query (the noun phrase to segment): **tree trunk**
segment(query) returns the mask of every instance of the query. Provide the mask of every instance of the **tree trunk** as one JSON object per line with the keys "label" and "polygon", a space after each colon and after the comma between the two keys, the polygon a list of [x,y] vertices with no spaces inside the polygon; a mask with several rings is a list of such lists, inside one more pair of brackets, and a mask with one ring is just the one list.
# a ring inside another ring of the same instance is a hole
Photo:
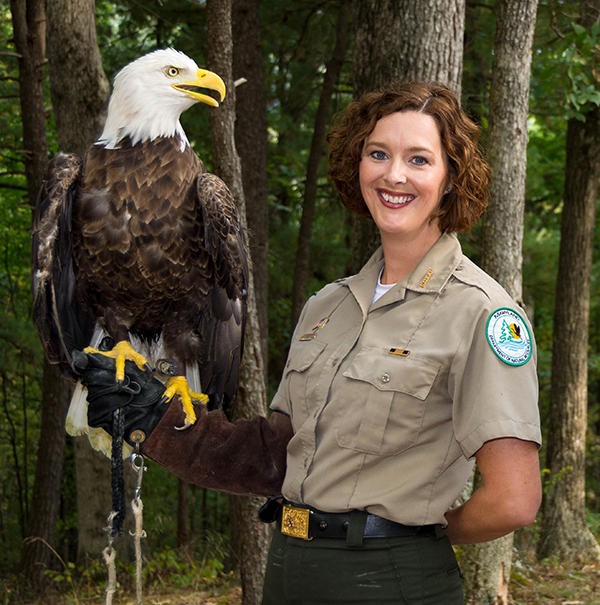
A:
{"label": "tree trunk", "polygon": [[58,518],[65,443],[65,421],[68,405],[68,389],[61,373],[57,366],[53,366],[44,360],[42,395],[41,427],[38,447],[36,469],[25,540],[21,553],[19,570],[21,574],[37,588],[41,588],[45,580],[44,571],[50,567],[55,527]]}
{"label": "tree trunk", "polygon": [[482,268],[502,285],[516,302],[522,305],[522,248],[527,159],[527,121],[529,102],[529,85],[531,66],[531,52],[536,18],[537,0],[501,0],[496,7],[497,19],[490,96],[490,117],[487,149],[492,175],[489,206],[483,219],[483,247]]}
{"label": "tree trunk", "polygon": [[[48,22],[48,55],[51,95],[56,122],[59,147],[61,151],[83,154],[98,136],[104,122],[109,85],[103,70],[97,41],[95,25],[94,0],[47,0]],[[103,530],[112,507],[111,500],[110,463],[104,456],[92,450],[87,438],[76,438],[75,444],[77,483],[78,533],[78,558],[99,557],[106,544],[106,534]],[[129,494],[134,480],[133,473],[124,472]]]}
{"label": "tree trunk", "polygon": [[[460,98],[462,74],[463,40],[465,16],[465,0],[354,0],[354,29],[353,78],[354,96],[359,99],[364,93],[388,85],[394,81],[435,81],[446,85]],[[357,273],[380,243],[379,233],[371,220],[352,215],[352,260],[348,269],[350,273]]]}
{"label": "tree trunk", "polygon": [[[587,113],[585,123],[574,118],[569,120],[567,128],[565,182],[553,333],[553,347],[549,426],[547,438],[547,467],[550,471],[543,507],[543,520],[538,552],[540,558],[554,556],[567,561],[583,560],[600,556],[600,548],[587,526],[585,511],[585,457],[588,397],[587,384],[588,367],[587,363],[590,302],[590,286],[596,204],[600,174],[600,110],[596,107]],[[598,22],[600,11],[600,0],[583,1],[580,24],[588,29]]]}
{"label": "tree trunk", "polygon": [[309,273],[310,252],[317,194],[317,188],[320,162],[323,154],[326,129],[331,101],[346,54],[348,34],[348,26],[351,0],[342,0],[338,18],[336,44],[325,74],[318,107],[316,114],[313,134],[306,172],[305,189],[302,214],[299,232],[292,295],[291,324],[291,333],[293,332],[306,300],[306,291]]}
{"label": "tree trunk", "polygon": [[[463,584],[465,591],[465,601],[466,605],[500,604],[504,605],[509,603],[509,592],[510,572],[512,561],[513,534],[487,543],[468,545],[468,551],[461,556],[461,566],[465,579]],[[465,565],[465,559],[469,560]]]}
{"label": "tree trunk", "polygon": [[[64,384],[58,368],[51,366],[45,360],[43,374],[41,424],[34,483],[25,533],[26,538],[21,553],[19,569],[21,574],[39,590],[44,584],[44,571],[50,566],[55,526],[58,515],[65,441],[64,430],[65,407]],[[43,85],[44,81],[46,21],[44,0],[10,0],[15,45],[19,56],[19,89],[23,137],[24,161],[29,203],[34,207],[47,161],[46,126]]]}
{"label": "tree trunk", "polygon": [[10,0],[14,40],[18,54],[20,107],[23,130],[23,142],[25,171],[30,206],[34,207],[47,163],[46,122],[44,100],[45,54],[46,20],[44,0]]}
{"label": "tree trunk", "polygon": [[[229,93],[219,109],[211,111],[211,121],[213,160],[213,169],[228,185],[237,203],[244,227],[247,223],[242,180],[241,162],[236,150],[234,133],[235,115],[235,92],[231,70],[232,56],[231,0],[207,0],[207,63],[210,69],[218,73],[223,79]],[[258,509],[262,503],[261,498],[230,497],[230,511],[232,546],[240,567],[243,595],[243,605],[258,605],[262,597],[262,581],[270,537],[271,528],[257,520]],[[244,353],[241,367],[236,412],[236,417],[249,417],[267,413],[266,394],[260,332],[253,281],[253,268],[250,262],[248,306]]]}
{"label": "tree trunk", "polygon": [[189,506],[189,483],[181,479],[178,479],[178,497],[177,520],[177,539],[179,546],[183,551],[187,551],[189,549],[190,541],[190,529]]}
{"label": "tree trunk", "polygon": [[264,371],[266,381],[268,354],[268,244],[269,236],[268,187],[268,141],[264,70],[260,23],[260,0],[233,0],[233,79],[246,78],[246,82],[236,89],[236,109],[235,142],[243,168],[242,173],[250,251],[252,263]]}
{"label": "tree trunk", "polygon": [[51,95],[56,122],[59,147],[62,151],[82,154],[99,135],[105,120],[106,105],[109,91],[109,84],[104,72],[97,41],[95,19],[95,0],[47,0],[48,24],[48,54]]}
{"label": "tree trunk", "polygon": [[365,93],[387,85],[394,81],[412,81],[437,82],[447,85],[459,98],[461,93],[464,23],[465,19],[465,0],[354,0],[354,19],[355,33],[353,63],[353,81],[355,98]]}
{"label": "tree trunk", "polygon": [[[492,175],[489,206],[483,221],[483,245],[482,268],[502,285],[512,298],[522,306],[522,248],[527,162],[527,124],[532,45],[536,18],[537,0],[500,0],[496,7],[497,16],[490,96],[490,118],[487,149]],[[461,558],[461,566],[466,577],[465,594],[467,603],[490,603],[507,605],[514,533],[486,544],[464,546]]]}
{"label": "tree trunk", "polygon": [[[111,465],[106,456],[92,448],[86,436],[73,437],[74,445],[77,483],[78,543],[77,560],[100,559],[102,552],[107,545],[107,534],[105,530],[108,516],[112,508],[112,494],[110,470]],[[127,514],[124,525],[123,536],[116,538],[113,545],[118,552],[122,561],[128,562],[134,559],[133,543],[129,536],[129,530],[134,531],[132,514]],[[135,477],[128,467],[127,461],[125,461],[124,473],[126,492],[126,502],[130,502],[133,496]]]}

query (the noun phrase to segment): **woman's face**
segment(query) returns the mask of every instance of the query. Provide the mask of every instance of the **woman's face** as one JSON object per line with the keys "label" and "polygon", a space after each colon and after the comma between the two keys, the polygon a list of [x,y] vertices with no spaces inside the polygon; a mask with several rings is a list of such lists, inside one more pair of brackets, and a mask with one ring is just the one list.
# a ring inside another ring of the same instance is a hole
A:
{"label": "woman's face", "polygon": [[359,176],[362,195],[381,234],[384,242],[392,238],[400,242],[431,246],[439,237],[441,233],[437,220],[430,222],[430,217],[438,207],[446,189],[450,186],[446,157],[437,125],[431,116],[413,111],[405,111],[391,114],[381,118],[365,142],[359,169]]}

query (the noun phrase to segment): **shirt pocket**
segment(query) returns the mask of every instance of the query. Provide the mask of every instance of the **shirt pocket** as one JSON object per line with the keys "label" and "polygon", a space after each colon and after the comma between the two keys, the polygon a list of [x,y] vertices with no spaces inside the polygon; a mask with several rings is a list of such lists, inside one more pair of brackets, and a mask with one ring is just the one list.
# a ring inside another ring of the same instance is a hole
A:
{"label": "shirt pocket", "polygon": [[310,396],[317,386],[316,361],[321,355],[328,344],[319,340],[313,340],[305,342],[297,342],[291,347],[284,373],[284,377],[288,385],[291,417],[295,433],[311,414],[311,406],[310,402],[316,399]]}
{"label": "shirt pocket", "polygon": [[413,446],[419,435],[424,417],[425,403],[440,369],[440,364],[420,355],[412,353],[406,357],[394,355],[380,349],[363,348],[343,375],[346,379],[344,398],[336,424],[336,440],[341,447],[368,453],[388,456],[397,454]]}

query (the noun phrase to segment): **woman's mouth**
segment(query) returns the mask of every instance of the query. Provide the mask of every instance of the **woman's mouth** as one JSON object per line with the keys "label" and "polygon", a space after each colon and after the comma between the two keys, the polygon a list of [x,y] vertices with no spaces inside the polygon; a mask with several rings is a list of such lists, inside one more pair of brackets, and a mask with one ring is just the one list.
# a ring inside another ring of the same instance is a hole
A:
{"label": "woman's mouth", "polygon": [[406,195],[402,194],[394,195],[380,190],[379,193],[381,199],[388,204],[394,206],[399,206],[404,205],[413,200],[416,197],[413,195]]}

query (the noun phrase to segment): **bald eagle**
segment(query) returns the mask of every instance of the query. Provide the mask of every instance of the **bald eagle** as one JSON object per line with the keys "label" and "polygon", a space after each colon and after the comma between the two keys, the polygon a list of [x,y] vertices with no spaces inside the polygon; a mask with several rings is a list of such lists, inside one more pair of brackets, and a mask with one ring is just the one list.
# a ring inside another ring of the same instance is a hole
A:
{"label": "bald eagle", "polygon": [[[117,381],[122,380],[124,358],[166,376],[169,396],[180,394],[186,414],[184,428],[196,421],[190,398],[208,402],[208,407],[231,413],[235,399],[245,324],[248,252],[245,236],[231,193],[219,178],[207,172],[202,161],[194,153],[179,120],[181,113],[199,101],[217,108],[219,101],[197,89],[213,90],[223,99],[226,91],[221,77],[202,69],[184,54],[171,48],[150,53],[125,66],[115,77],[104,130],[82,158],[61,152],[49,162],[34,214],[32,260],[35,323],[49,361],[59,364],[64,374],[73,378],[72,353],[90,346],[93,351],[108,337],[117,345],[104,353],[117,359]],[[80,387],[72,402],[66,427],[72,435],[87,432],[84,389]]]}

